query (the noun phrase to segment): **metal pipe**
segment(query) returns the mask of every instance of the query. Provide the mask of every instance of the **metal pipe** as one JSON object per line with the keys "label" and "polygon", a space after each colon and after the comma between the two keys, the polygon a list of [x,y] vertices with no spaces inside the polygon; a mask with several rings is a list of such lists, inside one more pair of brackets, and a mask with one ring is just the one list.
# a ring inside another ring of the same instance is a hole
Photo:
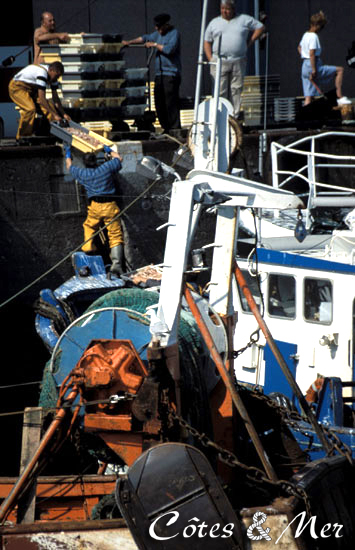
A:
{"label": "metal pipe", "polygon": [[264,84],[265,88],[264,95],[264,127],[263,125],[264,130],[266,130],[267,124],[267,109],[268,87],[268,74],[269,66],[268,68],[269,62],[268,64],[269,52],[269,34],[270,33],[266,32],[266,52],[265,57],[266,55],[265,66],[265,80]]}
{"label": "metal pipe", "polygon": [[[4,521],[14,505],[15,505],[17,499],[24,487],[26,482],[36,465],[41,455],[66,415],[67,408],[60,408],[55,418],[51,423],[41,441],[35,453],[23,471],[7,497],[3,502],[0,509],[0,524]],[[77,396],[79,391],[75,385],[66,399],[66,405],[72,403]]]}
{"label": "metal pipe", "polygon": [[[260,74],[260,47],[259,40],[256,40],[254,44],[255,67],[255,75],[259,76]],[[260,15],[259,12],[259,0],[254,0],[254,18],[258,20]]]}
{"label": "metal pipe", "polygon": [[277,476],[262,445],[258,434],[245,407],[243,402],[235,387],[232,379],[229,373],[225,367],[222,359],[215,345],[209,330],[199,310],[189,289],[185,285],[184,294],[185,298],[201,332],[203,338],[211,354],[213,360],[225,385],[231,396],[234,404],[240,415],[243,421],[266,473],[270,480],[277,481]]}
{"label": "metal pipe", "polygon": [[196,82],[195,97],[194,108],[194,117],[193,119],[194,123],[192,129],[192,142],[195,143],[197,131],[196,123],[197,124],[198,109],[200,101],[201,88],[202,74],[203,65],[204,43],[204,36],[206,24],[207,10],[208,4],[208,0],[204,0],[202,12],[201,24],[199,49],[198,62]]}
{"label": "metal pipe", "polygon": [[242,291],[253,314],[257,321],[259,326],[263,333],[281,369],[297,398],[308,419],[312,425],[321,443],[328,454],[332,452],[332,447],[320,425],[319,425],[315,416],[310,408],[295,379],[289,369],[272,336],[264,320],[261,315],[257,305],[241,271],[237,264],[235,264],[235,274],[236,280]]}
{"label": "metal pipe", "polygon": [[213,101],[212,124],[210,143],[211,145],[210,147],[209,162],[212,162],[214,159],[216,143],[217,123],[218,109],[220,93],[221,64],[220,50],[221,44],[221,38],[222,38],[221,34],[217,38],[217,57],[215,78],[214,87]]}

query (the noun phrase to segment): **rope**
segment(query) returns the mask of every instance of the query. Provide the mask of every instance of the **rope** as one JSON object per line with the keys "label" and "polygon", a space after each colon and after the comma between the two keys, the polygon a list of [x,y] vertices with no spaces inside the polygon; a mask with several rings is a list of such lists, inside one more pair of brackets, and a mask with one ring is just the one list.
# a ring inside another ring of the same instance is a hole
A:
{"label": "rope", "polygon": [[[257,511],[253,516],[253,524],[248,527],[247,531],[247,535],[249,539],[257,541],[264,538],[267,540],[272,540],[268,533],[270,532],[270,528],[266,528],[265,531],[260,525],[265,522],[268,516],[263,512]],[[260,534],[256,536],[252,534],[255,527]]]}
{"label": "rope", "polygon": [[38,384],[41,384],[42,381],[32,381],[34,382],[30,382],[15,384],[0,386],[0,389],[5,389],[18,387],[23,386]]}
{"label": "rope", "polygon": [[[78,197],[85,199],[87,198],[87,194],[78,192],[79,193],[51,192],[27,191],[18,190],[10,189],[0,189],[0,193],[14,194],[19,195],[28,195],[51,196],[74,197],[74,198]],[[138,195],[116,194],[111,195],[113,199],[126,198],[136,198]],[[167,194],[162,194],[164,195],[152,196],[152,198],[163,197]]]}

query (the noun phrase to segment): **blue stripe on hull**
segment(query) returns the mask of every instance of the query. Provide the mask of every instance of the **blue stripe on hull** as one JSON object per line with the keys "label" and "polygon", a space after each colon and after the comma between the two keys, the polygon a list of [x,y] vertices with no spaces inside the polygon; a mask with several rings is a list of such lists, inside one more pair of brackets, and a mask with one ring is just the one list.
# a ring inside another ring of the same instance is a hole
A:
{"label": "blue stripe on hull", "polygon": [[270,264],[316,270],[338,273],[355,273],[355,266],[327,260],[296,254],[283,252],[261,248],[257,248],[258,262],[270,263]]}

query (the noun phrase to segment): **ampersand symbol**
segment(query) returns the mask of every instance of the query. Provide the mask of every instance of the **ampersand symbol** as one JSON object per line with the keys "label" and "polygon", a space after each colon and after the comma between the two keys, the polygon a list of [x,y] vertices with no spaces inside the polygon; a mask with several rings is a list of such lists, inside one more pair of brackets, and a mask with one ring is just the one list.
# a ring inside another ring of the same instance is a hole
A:
{"label": "ampersand symbol", "polygon": [[[270,532],[270,528],[266,528],[265,531],[260,525],[265,522],[267,518],[266,514],[259,511],[253,515],[253,523],[248,527],[247,532],[247,536],[252,540],[260,540],[264,538],[267,540],[272,540],[268,533]],[[256,528],[260,534],[258,535],[253,535],[253,530]]]}

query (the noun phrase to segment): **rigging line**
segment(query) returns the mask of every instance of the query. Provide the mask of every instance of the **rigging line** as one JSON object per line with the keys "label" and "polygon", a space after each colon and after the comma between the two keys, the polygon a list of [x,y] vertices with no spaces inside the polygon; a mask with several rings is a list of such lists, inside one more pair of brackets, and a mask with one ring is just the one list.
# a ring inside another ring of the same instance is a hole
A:
{"label": "rigging line", "polygon": [[128,205],[124,208],[109,222],[97,231],[88,239],[76,247],[69,253],[63,258],[49,269],[19,291],[6,300],[0,304],[0,309],[28,290],[30,288],[36,284],[53,271],[68,259],[70,258],[72,254],[82,248],[82,246],[91,240],[96,236],[100,234],[110,225],[119,218],[142,197],[162,178],[157,177],[149,186]]}
{"label": "rigging line", "polygon": [[[75,409],[83,407],[86,407],[98,404],[110,404],[114,405],[116,403],[112,403],[109,398],[107,399],[93,400],[80,403],[63,403],[59,406],[49,407],[42,407],[46,414],[48,413],[57,411],[59,409]],[[15,411],[0,413],[0,417],[7,416],[23,414],[27,411],[25,410],[21,410],[19,411]],[[127,399],[125,400],[129,400],[135,397],[135,395],[129,394],[126,393]]]}
{"label": "rigging line", "polygon": [[16,388],[17,387],[31,385],[40,384],[43,382],[41,381],[32,381],[34,382],[29,382],[16,384],[0,386],[0,389]]}
{"label": "rigging line", "polygon": [[[17,195],[35,195],[56,196],[60,196],[75,197],[79,196],[81,198],[87,198],[87,193],[81,193],[75,194],[77,193],[54,192],[24,191],[20,191],[12,189],[0,189],[0,193],[4,193],[11,194],[15,193]],[[123,194],[121,195],[115,194],[111,197],[115,199],[120,198],[136,198],[138,195],[129,195]],[[152,198],[159,197],[165,197],[170,191],[166,192],[168,193],[163,194],[159,194],[155,196],[152,196]]]}

